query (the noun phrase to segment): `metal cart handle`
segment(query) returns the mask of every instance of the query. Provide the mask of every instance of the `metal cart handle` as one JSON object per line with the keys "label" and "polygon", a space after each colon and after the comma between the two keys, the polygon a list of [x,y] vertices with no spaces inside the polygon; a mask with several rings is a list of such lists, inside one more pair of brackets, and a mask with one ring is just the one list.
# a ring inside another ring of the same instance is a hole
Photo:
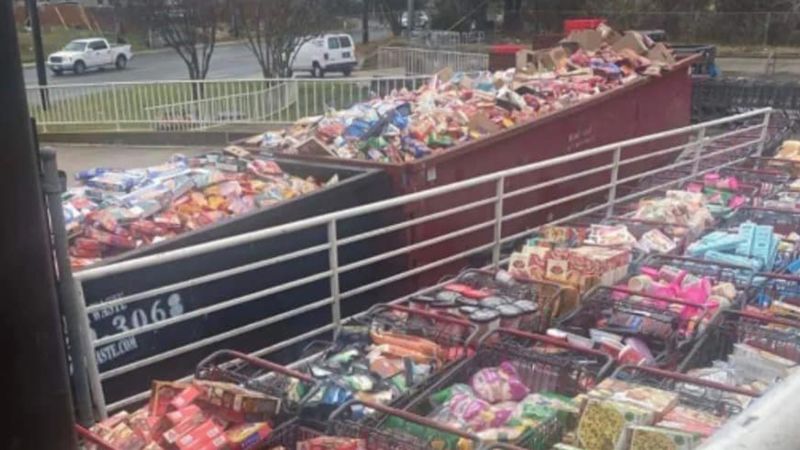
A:
{"label": "metal cart handle", "polygon": [[104,450],[119,450],[118,448],[108,443],[98,435],[90,430],[80,425],[75,424],[75,430],[78,436],[81,437],[87,441],[98,446]]}
{"label": "metal cart handle", "polygon": [[458,429],[447,426],[426,417],[419,416],[408,412],[365,400],[350,400],[331,413],[329,417],[329,422],[334,422],[339,415],[354,405],[359,404],[387,415],[395,416],[410,422],[464,438],[480,443],[480,439],[476,436]]}
{"label": "metal cart handle", "polygon": [[747,311],[725,311],[725,314],[734,315],[752,319],[761,321],[763,322],[786,326],[795,328],[800,329],[800,322],[790,320],[776,317],[773,317],[753,312]]}
{"label": "metal cart handle", "polygon": [[749,396],[755,398],[760,396],[760,394],[751,390],[727,385],[712,381],[694,377],[681,373],[668,371],[661,369],[651,367],[628,365],[624,365],[616,369],[612,377],[617,378],[617,374],[626,370],[633,370],[647,373],[661,377],[668,378],[697,385],[737,394]]}
{"label": "metal cart handle", "polygon": [[613,366],[614,361],[609,354],[598,350],[581,347],[562,340],[545,335],[530,333],[515,329],[503,328],[498,328],[482,338],[479,345],[481,346],[495,333],[501,333],[513,335],[534,341],[551,345],[584,354],[589,355],[605,360],[601,368],[597,373],[604,374]]}
{"label": "metal cart handle", "polygon": [[502,328],[498,328],[489,333],[480,340],[480,345],[483,345],[492,335],[501,333],[514,335],[520,337],[534,341],[551,345],[598,357],[609,360],[611,362],[609,355],[603,352],[593,349],[584,348],[550,336],[530,333],[516,329]]}
{"label": "metal cart handle", "polygon": [[220,350],[213,353],[199,363],[195,374],[198,379],[202,369],[208,366],[217,366],[212,362],[223,357],[227,359],[237,359],[242,360],[254,366],[269,370],[275,372],[310,383],[314,382],[313,378],[303,373],[275,363],[259,358],[255,357],[233,350]]}
{"label": "metal cart handle", "polygon": [[703,312],[704,317],[708,312],[707,308],[703,305],[698,305],[694,303],[679,299],[657,295],[634,291],[626,288],[613,286],[599,286],[602,288],[624,293],[634,296],[638,296],[674,304],[682,305],[701,309]]}
{"label": "metal cart handle", "polygon": [[768,279],[779,279],[787,281],[796,282],[800,282],[800,276],[787,274],[783,274],[771,272],[762,272],[758,273],[758,277],[764,277]]}
{"label": "metal cart handle", "polygon": [[737,270],[744,270],[752,273],[753,272],[752,268],[746,266],[722,262],[710,261],[703,259],[691,257],[674,255],[652,254],[643,261],[643,265],[647,266],[646,262],[651,259],[663,259],[674,260],[707,265],[715,265],[726,268]]}

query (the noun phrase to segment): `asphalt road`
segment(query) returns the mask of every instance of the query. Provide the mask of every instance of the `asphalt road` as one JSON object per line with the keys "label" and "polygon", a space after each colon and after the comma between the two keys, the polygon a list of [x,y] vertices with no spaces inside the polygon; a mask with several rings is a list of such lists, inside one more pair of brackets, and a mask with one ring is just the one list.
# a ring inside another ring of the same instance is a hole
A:
{"label": "asphalt road", "polygon": [[[48,71],[48,84],[53,85],[158,80],[178,80],[189,79],[185,63],[172,49],[166,49],[137,55],[134,48],[134,57],[125,70],[107,69],[103,71],[91,71],[79,76],[68,73],[58,77]],[[261,77],[261,70],[253,54],[244,42],[218,44],[212,57],[208,79],[244,79]],[[38,85],[35,68],[24,69],[26,85],[31,86]],[[378,28],[370,30],[372,39],[381,39],[388,36],[388,29]],[[361,31],[357,30],[351,33],[357,45],[361,40]]]}

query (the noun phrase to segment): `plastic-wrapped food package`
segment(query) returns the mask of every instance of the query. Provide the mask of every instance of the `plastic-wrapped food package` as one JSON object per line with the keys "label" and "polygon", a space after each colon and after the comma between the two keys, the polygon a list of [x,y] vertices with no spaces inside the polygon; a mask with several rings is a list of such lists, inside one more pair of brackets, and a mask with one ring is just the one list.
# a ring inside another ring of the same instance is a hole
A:
{"label": "plastic-wrapped food package", "polygon": [[66,227],[70,240],[69,251],[73,268],[81,268],[126,251],[174,237],[185,232],[194,230],[311,192],[322,187],[316,180],[304,179],[285,173],[275,161],[258,159],[242,159],[218,153],[210,153],[190,159],[178,154],[162,165],[138,169],[124,170],[101,168],[79,172],[76,177],[83,185],[69,190],[62,198]]}

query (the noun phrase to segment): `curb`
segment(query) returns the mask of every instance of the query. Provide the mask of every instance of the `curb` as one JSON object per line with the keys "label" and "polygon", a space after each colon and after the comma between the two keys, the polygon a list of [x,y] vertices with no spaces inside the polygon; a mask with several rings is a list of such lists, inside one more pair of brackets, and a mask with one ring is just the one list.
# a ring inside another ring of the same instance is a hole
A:
{"label": "curb", "polygon": [[[149,49],[138,51],[134,51],[133,54],[134,58],[140,55],[144,55],[164,53],[173,51],[173,49],[169,47],[165,47],[163,48],[153,49]],[[234,40],[230,41],[225,41],[216,43],[214,47],[223,47],[232,45],[237,44],[242,44],[246,43],[246,40]],[[22,63],[23,69],[28,69],[35,68],[36,64],[35,62]]]}

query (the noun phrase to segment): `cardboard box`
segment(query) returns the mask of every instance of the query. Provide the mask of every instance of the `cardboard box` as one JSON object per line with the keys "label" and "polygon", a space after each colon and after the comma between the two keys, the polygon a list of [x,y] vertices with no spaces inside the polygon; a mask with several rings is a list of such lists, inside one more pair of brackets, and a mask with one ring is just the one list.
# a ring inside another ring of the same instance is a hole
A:
{"label": "cardboard box", "polygon": [[148,411],[151,416],[161,417],[169,410],[171,400],[191,384],[187,383],[160,381],[153,381],[151,389],[150,399],[148,407]]}
{"label": "cardboard box", "polygon": [[621,52],[626,49],[629,49],[633,51],[638,55],[645,55],[649,51],[644,38],[641,34],[635,31],[627,31],[622,38],[615,42],[612,46],[612,50],[619,52]]}
{"label": "cardboard box", "polygon": [[218,425],[215,421],[209,419],[197,426],[187,433],[183,434],[175,443],[176,447],[181,450],[196,450],[217,437],[223,437],[223,443],[224,441],[223,428]]}
{"label": "cardboard box", "polygon": [[272,428],[269,423],[262,422],[260,423],[253,423],[237,425],[228,430],[225,434],[230,450],[245,450],[253,448],[257,446],[268,439],[272,432]]}
{"label": "cardboard box", "polygon": [[245,389],[229,383],[206,381],[196,381],[196,385],[204,392],[203,401],[209,405],[214,406],[215,413],[228,420],[240,422],[249,421],[265,421],[274,417],[280,413],[282,400],[277,397],[269,396],[258,392]]}
{"label": "cardboard box", "polygon": [[178,424],[164,432],[162,436],[162,439],[165,444],[176,445],[180,438],[193,430],[207,420],[206,414],[202,411],[199,411],[191,416],[184,419]]}
{"label": "cardboard box", "polygon": [[589,52],[594,52],[598,50],[602,47],[604,39],[602,34],[596,30],[578,30],[573,32],[562,42],[573,43],[579,48]]}
{"label": "cardboard box", "polygon": [[184,408],[190,405],[201,395],[201,391],[196,386],[190,385],[173,398],[170,402],[170,405],[177,410]]}
{"label": "cardboard box", "polygon": [[664,64],[667,65],[672,65],[676,63],[675,58],[671,50],[667,48],[665,44],[658,42],[647,52],[646,56],[651,62]]}

